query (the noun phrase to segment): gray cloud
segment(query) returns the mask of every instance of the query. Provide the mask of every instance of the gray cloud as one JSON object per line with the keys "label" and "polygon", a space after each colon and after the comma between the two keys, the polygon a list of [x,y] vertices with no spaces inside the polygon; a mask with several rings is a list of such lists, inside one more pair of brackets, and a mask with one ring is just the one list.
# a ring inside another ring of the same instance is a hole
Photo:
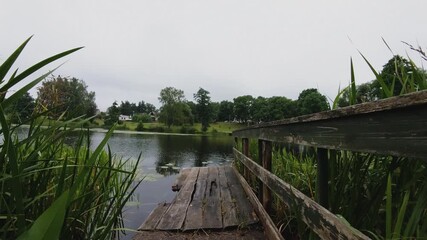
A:
{"label": "gray cloud", "polygon": [[[98,106],[104,111],[114,100],[145,101],[159,106],[157,98],[161,89],[169,85],[184,90],[189,100],[200,86],[210,91],[213,101],[230,100],[239,95],[268,96],[280,95],[295,99],[303,89],[317,87],[324,94],[332,98],[336,95],[339,86],[347,85],[350,77],[349,58],[354,57],[357,81],[361,83],[373,79],[373,75],[357,53],[357,49],[361,50],[378,70],[392,56],[380,38],[384,37],[396,53],[405,55],[407,49],[400,41],[406,41],[426,47],[427,33],[421,29],[427,2],[414,0],[404,1],[337,1],[244,1],[240,0],[216,1],[175,0],[161,1],[111,1],[59,1],[55,0],[29,1],[20,0],[12,1],[3,0],[1,4],[0,25],[0,61],[7,57],[27,36],[36,35],[17,64],[21,69],[42,58],[73,47],[86,46],[83,50],[68,57],[68,62],[55,73],[72,76],[85,80],[90,90],[96,92]],[[409,52],[417,63],[420,58]]]}

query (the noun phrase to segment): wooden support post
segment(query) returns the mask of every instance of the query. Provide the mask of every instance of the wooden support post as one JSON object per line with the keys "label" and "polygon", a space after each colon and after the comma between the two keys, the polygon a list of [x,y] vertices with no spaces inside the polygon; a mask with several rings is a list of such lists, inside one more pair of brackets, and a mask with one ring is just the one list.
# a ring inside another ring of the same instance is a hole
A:
{"label": "wooden support post", "polygon": [[[245,156],[249,157],[249,139],[247,138],[242,138],[242,152]],[[243,174],[246,180],[249,182],[249,172],[245,166],[243,166],[244,168]]]}
{"label": "wooden support post", "polygon": [[[270,141],[263,141],[262,144],[262,164],[263,168],[271,172],[272,168],[272,142]],[[263,184],[262,187],[263,196],[262,201],[264,207],[267,212],[271,213],[272,197],[271,190],[266,186],[268,185]]]}
{"label": "wooden support post", "polygon": [[[258,140],[258,162],[261,166],[263,162],[263,140],[259,139]],[[258,189],[258,196],[257,196],[260,202],[262,202],[263,196],[263,185],[262,181],[258,178],[256,178]]]}
{"label": "wooden support post", "polygon": [[328,195],[328,150],[323,148],[318,148],[317,151],[317,181],[318,189],[317,187],[318,192],[317,194],[318,198],[317,198],[320,205],[327,209],[329,208]]}

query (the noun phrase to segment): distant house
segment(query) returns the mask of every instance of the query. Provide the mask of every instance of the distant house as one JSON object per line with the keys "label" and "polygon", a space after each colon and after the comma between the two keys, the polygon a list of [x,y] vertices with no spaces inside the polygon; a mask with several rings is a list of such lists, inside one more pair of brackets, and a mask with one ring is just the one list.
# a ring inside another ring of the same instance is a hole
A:
{"label": "distant house", "polygon": [[149,114],[151,118],[151,119],[153,122],[158,121],[158,115],[154,112],[150,112]]}
{"label": "distant house", "polygon": [[120,121],[131,121],[132,120],[132,116],[124,115],[120,115],[119,118]]}

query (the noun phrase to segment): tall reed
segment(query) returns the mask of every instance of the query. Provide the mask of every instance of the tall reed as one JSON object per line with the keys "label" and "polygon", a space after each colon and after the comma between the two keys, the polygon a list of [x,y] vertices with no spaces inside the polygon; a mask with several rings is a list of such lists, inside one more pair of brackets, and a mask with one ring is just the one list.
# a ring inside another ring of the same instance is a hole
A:
{"label": "tall reed", "polygon": [[90,120],[82,117],[66,121],[50,121],[50,125],[46,128],[42,127],[47,112],[40,113],[22,124],[29,124],[28,131],[24,137],[18,137],[21,125],[13,126],[7,119],[4,110],[26,92],[53,72],[51,71],[27,83],[12,94],[8,96],[12,87],[28,78],[33,73],[50,63],[80,49],[73,49],[48,58],[34,65],[19,74],[17,70],[11,73],[8,80],[6,78],[12,66],[30,39],[30,37],[4,62],[0,66],[0,135],[2,139],[0,146],[0,239],[106,239],[116,237],[123,224],[121,216],[123,207],[139,183],[134,182],[139,159],[129,168],[124,167],[130,163],[119,159],[114,159],[109,149],[105,150],[105,146],[114,129],[108,132],[103,140],[94,151],[90,151],[90,142],[89,135],[80,129],[81,134],[76,144],[72,147],[65,144],[65,139],[72,131],[79,130],[78,126],[82,126]]}

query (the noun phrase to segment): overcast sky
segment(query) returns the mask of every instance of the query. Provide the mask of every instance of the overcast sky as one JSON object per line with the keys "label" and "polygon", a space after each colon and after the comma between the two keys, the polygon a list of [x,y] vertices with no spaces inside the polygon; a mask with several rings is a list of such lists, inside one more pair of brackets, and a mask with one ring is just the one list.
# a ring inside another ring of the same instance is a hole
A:
{"label": "overcast sky", "polygon": [[[0,63],[28,37],[34,35],[15,67],[22,69],[46,57],[71,48],[81,46],[85,48],[50,66],[50,70],[66,60],[64,65],[56,71],[56,75],[71,76],[85,81],[91,91],[95,91],[97,105],[103,111],[115,101],[149,102],[159,107],[158,97],[161,89],[170,86],[183,90],[188,100],[193,100],[193,94],[201,87],[209,91],[213,101],[232,100],[237,96],[246,95],[270,97],[282,95],[295,100],[301,91],[308,88],[318,88],[322,94],[334,99],[339,87],[347,86],[350,79],[350,56],[354,59],[356,82],[362,83],[373,79],[373,75],[356,50],[361,50],[378,71],[393,56],[380,38],[385,39],[396,54],[411,56],[416,63],[421,64],[419,56],[410,51],[401,41],[405,41],[427,49],[427,33],[425,26],[426,0],[361,0],[357,1],[339,0],[320,1],[310,0],[253,1],[249,0],[114,0],[93,1],[87,0],[75,0],[71,1],[51,0],[26,1],[22,0],[0,0]],[[31,94],[36,97],[36,89]]]}

